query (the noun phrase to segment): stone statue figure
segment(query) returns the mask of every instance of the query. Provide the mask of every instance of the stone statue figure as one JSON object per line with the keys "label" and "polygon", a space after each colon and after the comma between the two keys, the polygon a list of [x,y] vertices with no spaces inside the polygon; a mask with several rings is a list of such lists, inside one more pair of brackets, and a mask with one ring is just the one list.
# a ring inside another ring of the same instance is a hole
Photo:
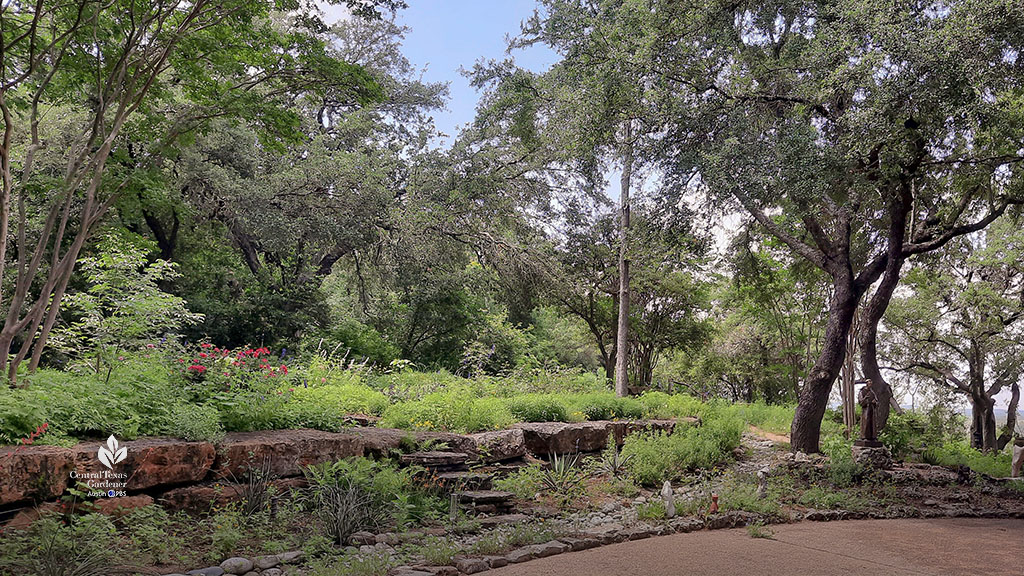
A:
{"label": "stone statue figure", "polygon": [[860,424],[860,439],[855,443],[860,446],[877,447],[881,446],[877,439],[876,431],[876,413],[878,402],[878,398],[874,387],[874,383],[870,380],[866,380],[859,393],[858,402],[862,409]]}

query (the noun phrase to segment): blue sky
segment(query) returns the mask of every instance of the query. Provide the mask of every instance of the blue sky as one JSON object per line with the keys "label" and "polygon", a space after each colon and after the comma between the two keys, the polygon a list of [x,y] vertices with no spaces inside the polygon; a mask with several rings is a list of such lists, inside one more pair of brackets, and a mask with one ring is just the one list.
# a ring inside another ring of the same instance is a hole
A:
{"label": "blue sky", "polygon": [[[460,67],[469,68],[479,59],[502,59],[506,57],[506,36],[519,34],[521,22],[531,16],[535,7],[535,0],[410,0],[408,8],[399,13],[397,21],[411,28],[403,45],[403,52],[418,69],[426,66],[424,80],[449,82],[451,95],[447,110],[437,112],[434,117],[438,127],[443,132],[454,137],[459,127],[473,120],[479,95],[459,72]],[[557,54],[545,47],[534,47],[528,50],[519,50],[512,55],[520,66],[537,71],[544,70],[557,60]]]}
{"label": "blue sky", "polygon": [[[395,21],[410,28],[403,45],[403,52],[417,69],[425,69],[423,80],[449,82],[450,98],[447,109],[436,112],[434,116],[438,129],[450,136],[446,141],[450,142],[460,127],[473,120],[479,95],[459,72],[460,67],[468,69],[479,59],[506,59],[506,36],[519,34],[521,22],[531,16],[535,7],[535,0],[410,0],[408,8],[399,12]],[[518,65],[532,70],[542,71],[558,60],[557,54],[545,47],[533,47],[527,50],[519,50],[512,54]],[[329,18],[337,10],[325,6]]]}

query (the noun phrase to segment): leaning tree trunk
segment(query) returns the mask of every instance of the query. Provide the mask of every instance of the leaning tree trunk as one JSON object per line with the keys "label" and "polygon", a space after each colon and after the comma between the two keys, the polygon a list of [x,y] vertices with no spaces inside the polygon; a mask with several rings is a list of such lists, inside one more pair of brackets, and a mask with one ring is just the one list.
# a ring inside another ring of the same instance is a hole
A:
{"label": "leaning tree trunk", "polygon": [[892,387],[882,376],[877,359],[877,338],[878,326],[887,309],[895,290],[899,283],[902,266],[904,262],[903,247],[906,236],[907,215],[912,204],[911,182],[903,180],[899,189],[890,199],[890,217],[886,266],[880,282],[868,303],[861,318],[860,354],[863,377],[871,381],[878,400],[874,423],[875,438],[886,426],[893,398]]}
{"label": "leaning tree trunk", "polygon": [[822,419],[827,408],[832,386],[840,372],[846,355],[847,337],[860,299],[849,273],[841,273],[836,276],[821,352],[802,389],[791,428],[790,439],[792,450],[807,453],[815,453],[820,452],[819,442]]}
{"label": "leaning tree trunk", "polygon": [[619,304],[618,309],[615,378],[615,388],[617,396],[624,397],[629,394],[628,375],[629,355],[629,331],[630,285],[628,250],[628,231],[630,224],[630,191],[633,159],[631,126],[628,120],[624,129],[624,145],[622,155],[622,173],[620,183],[620,248],[618,260],[619,278]]}
{"label": "leaning tree trunk", "polygon": [[1011,386],[1011,396],[1007,410],[1007,420],[1004,428],[997,441],[997,450],[1002,451],[1013,439],[1016,429],[1017,413],[1020,396],[1020,387],[1018,383],[1014,382]]}

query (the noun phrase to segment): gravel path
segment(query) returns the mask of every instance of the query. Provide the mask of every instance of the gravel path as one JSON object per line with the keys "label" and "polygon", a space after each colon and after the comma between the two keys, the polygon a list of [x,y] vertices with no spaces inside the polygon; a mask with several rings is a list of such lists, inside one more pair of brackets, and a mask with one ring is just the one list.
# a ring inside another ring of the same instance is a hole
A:
{"label": "gravel path", "polygon": [[881,520],[820,523],[808,522],[773,527],[774,539],[752,538],[745,529],[707,531],[658,537],[545,558],[488,572],[498,576],[782,576],[794,575],[837,576],[1019,576],[1024,574],[1024,520],[966,519],[935,519],[931,520]]}

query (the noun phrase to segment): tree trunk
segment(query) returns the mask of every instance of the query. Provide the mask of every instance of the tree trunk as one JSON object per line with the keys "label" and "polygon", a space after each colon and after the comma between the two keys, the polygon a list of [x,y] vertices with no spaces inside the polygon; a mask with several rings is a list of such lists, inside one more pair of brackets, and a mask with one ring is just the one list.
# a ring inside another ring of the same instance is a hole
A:
{"label": "tree trunk", "polygon": [[859,326],[857,314],[855,314],[851,326],[847,340],[847,348],[842,371],[841,390],[841,402],[843,410],[843,421],[846,431],[846,437],[851,439],[856,421],[856,400],[855,393],[856,371],[855,353],[857,349],[856,344],[858,340]]}
{"label": "tree trunk", "polygon": [[821,352],[802,389],[791,428],[790,438],[792,450],[807,453],[815,453],[820,452],[819,442],[821,422],[827,407],[832,387],[842,367],[847,347],[847,339],[860,296],[855,288],[849,273],[839,273],[834,281],[834,291],[831,299],[828,318]]}
{"label": "tree trunk", "polygon": [[1018,383],[1014,382],[1011,386],[1011,397],[1008,405],[1007,414],[1007,420],[1003,431],[998,438],[996,447],[998,451],[1002,451],[1013,439],[1016,429],[1017,413],[1020,396],[1020,387]]}
{"label": "tree trunk", "polygon": [[624,143],[622,155],[622,173],[620,183],[620,248],[618,261],[619,277],[619,293],[615,377],[615,388],[617,396],[623,397],[629,394],[628,377],[629,349],[629,309],[630,305],[628,243],[628,232],[630,224],[630,189],[633,158],[631,126],[628,120],[624,128]]}
{"label": "tree trunk", "polygon": [[884,315],[900,279],[901,270],[906,257],[903,253],[903,246],[906,239],[907,218],[913,201],[913,182],[902,178],[899,188],[890,198],[890,218],[888,232],[888,244],[886,266],[879,284],[867,305],[861,318],[861,336],[860,345],[861,365],[863,377],[871,381],[878,401],[874,424],[874,436],[877,437],[887,424],[893,397],[892,386],[882,377],[877,360],[877,337],[878,325]]}

